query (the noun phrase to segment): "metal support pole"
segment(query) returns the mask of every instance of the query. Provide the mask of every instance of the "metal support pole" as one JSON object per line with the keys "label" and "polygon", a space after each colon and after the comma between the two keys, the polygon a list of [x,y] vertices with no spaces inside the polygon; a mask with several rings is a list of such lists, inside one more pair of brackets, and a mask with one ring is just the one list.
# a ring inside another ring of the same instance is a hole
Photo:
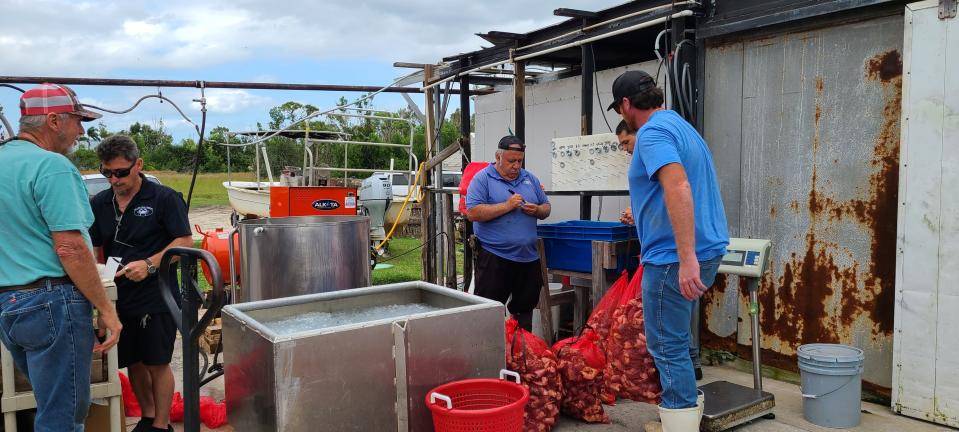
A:
{"label": "metal support pole", "polygon": [[[434,281],[433,253],[431,229],[432,203],[432,194],[427,190],[431,184],[431,171],[423,169],[420,183],[415,187],[423,187],[423,191],[421,203],[421,222],[420,226],[422,247],[421,252],[421,279],[430,282]],[[424,160],[429,160],[433,152],[435,122],[433,96],[436,91],[433,87],[426,90],[424,107],[426,111],[426,119],[424,130],[426,131],[425,154]],[[427,65],[424,69],[424,84],[433,78],[433,65]]]}
{"label": "metal support pole", "polygon": [[525,142],[525,62],[519,61],[515,61],[514,66],[514,126],[513,131],[515,136],[519,138]]}
{"label": "metal support pole", "polygon": [[595,62],[592,42],[581,45],[581,111],[581,135],[591,135],[593,130],[592,124],[593,110],[593,99],[594,85],[593,78],[595,70]]}
{"label": "metal support pole", "polygon": [[[190,248],[174,247],[165,252],[161,260],[158,276],[161,295],[182,337],[183,363],[184,432],[200,432],[199,404],[201,377],[206,371],[200,371],[198,339],[223,306],[225,296],[221,271],[215,257],[208,251]],[[208,267],[212,280],[211,301],[208,309],[201,318],[197,318],[198,312],[204,303],[195,278],[187,276],[196,272],[198,259],[202,259]]]}
{"label": "metal support pole", "polygon": [[[437,234],[447,232],[444,222],[445,204],[441,194],[432,193],[433,210],[431,214],[431,219],[433,250],[434,278],[431,282],[442,285],[445,272],[445,239]],[[434,92],[434,123],[435,131],[433,131],[435,137],[431,157],[442,150],[442,141],[441,126],[444,120],[442,111],[443,105],[441,92]],[[432,189],[439,190],[442,186],[442,162],[434,167]]]}
{"label": "metal support pole", "polygon": [[591,209],[592,195],[585,193],[581,193],[580,198],[580,220],[591,220]]}
{"label": "metal support pole", "polygon": [[[199,377],[198,373],[200,369],[199,358],[199,348],[195,340],[188,340],[186,336],[182,338],[183,366],[184,427],[186,432],[199,432]],[[188,313],[181,313],[181,325],[183,329],[194,329],[197,324],[197,312],[203,304],[195,288],[195,282],[190,278],[182,278],[185,286],[182,292],[182,310]],[[196,258],[192,256],[181,257],[181,265],[185,275],[189,270],[196,267]]]}
{"label": "metal support pole", "polygon": [[228,182],[229,185],[232,186],[232,182],[231,161],[231,147],[226,147],[227,164]]}
{"label": "metal support pole", "polygon": [[759,321],[759,310],[758,293],[759,281],[755,278],[749,278],[747,283],[749,294],[749,310],[751,327],[752,347],[752,360],[754,384],[754,389],[762,392],[761,358],[760,360],[761,350],[761,339]]}
{"label": "metal support pole", "polygon": [[[471,160],[471,115],[470,110],[469,75],[461,77],[460,83],[461,97],[460,95],[461,135],[462,167],[464,171]],[[472,276],[473,268],[472,263],[473,251],[469,241],[470,238],[473,234],[473,229],[472,222],[464,219],[464,232],[463,236],[464,258],[463,266],[464,278],[464,291],[468,291],[472,280]]]}
{"label": "metal support pole", "polygon": [[444,211],[443,218],[447,235],[445,239],[446,260],[445,258],[446,268],[446,281],[445,286],[455,289],[457,286],[457,270],[455,249],[455,225],[453,219],[453,194],[443,194],[444,204]]}
{"label": "metal support pole", "polygon": [[4,136],[13,137],[16,133],[12,126],[7,119],[3,114],[3,107],[0,107],[0,123],[5,129],[4,135],[0,135],[0,138],[3,138]]}
{"label": "metal support pole", "polygon": [[[423,89],[418,87],[403,87],[393,86],[385,88],[374,86],[315,84],[279,83],[204,81],[120,79],[92,78],[54,77],[0,76],[0,83],[23,84],[40,84],[48,82],[69,85],[91,85],[114,86],[153,87],[200,88],[201,84],[205,88],[255,89],[266,90],[336,91],[345,92],[372,92],[381,91],[385,93],[424,93]],[[458,94],[459,90],[450,89],[453,94]],[[489,94],[488,90],[479,93]]]}

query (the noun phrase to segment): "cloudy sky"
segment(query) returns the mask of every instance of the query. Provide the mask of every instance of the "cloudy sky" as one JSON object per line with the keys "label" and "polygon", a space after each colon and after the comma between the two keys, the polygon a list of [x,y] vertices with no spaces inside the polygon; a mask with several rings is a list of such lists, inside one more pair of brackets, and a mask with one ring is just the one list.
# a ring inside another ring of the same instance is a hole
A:
{"label": "cloudy sky", "polygon": [[[557,3],[528,0],[485,0],[481,1],[441,0],[269,1],[259,0],[73,1],[59,0],[1,0],[0,21],[0,75],[306,83],[384,86],[412,70],[392,68],[395,61],[432,63],[452,54],[478,49],[487,43],[473,34],[492,30],[525,32],[562,21],[551,13],[557,7],[598,10],[619,4],[625,0],[567,0]],[[293,100],[330,108],[341,95],[353,100],[360,95],[353,93],[260,91],[208,89],[208,127],[223,125],[235,130],[254,128],[257,121],[267,123],[269,108]],[[150,99],[128,115],[106,115],[103,120],[110,130],[119,130],[136,121],[154,125],[161,121],[178,139],[191,136],[191,130],[169,105]],[[75,86],[83,102],[112,109],[126,109],[142,96],[156,92],[156,88]],[[189,102],[200,95],[197,89],[161,89],[198,122],[199,106]],[[18,91],[0,87],[0,104],[11,123],[19,117]],[[395,109],[406,105],[399,95],[380,95],[373,103],[379,109]]]}

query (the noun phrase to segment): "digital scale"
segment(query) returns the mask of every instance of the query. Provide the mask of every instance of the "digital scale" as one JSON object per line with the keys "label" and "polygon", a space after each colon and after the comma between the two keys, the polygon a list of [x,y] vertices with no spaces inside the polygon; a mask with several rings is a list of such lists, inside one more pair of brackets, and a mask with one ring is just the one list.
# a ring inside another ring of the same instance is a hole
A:
{"label": "digital scale", "polygon": [[760,279],[768,268],[771,246],[771,240],[731,238],[727,254],[723,257],[718,273],[737,275],[746,281],[749,297],[749,308],[752,342],[753,388],[747,387],[725,381],[712,382],[699,387],[705,395],[704,409],[700,430],[707,432],[719,432],[761,417],[774,419],[773,409],[775,405],[774,395],[762,390],[758,291]]}

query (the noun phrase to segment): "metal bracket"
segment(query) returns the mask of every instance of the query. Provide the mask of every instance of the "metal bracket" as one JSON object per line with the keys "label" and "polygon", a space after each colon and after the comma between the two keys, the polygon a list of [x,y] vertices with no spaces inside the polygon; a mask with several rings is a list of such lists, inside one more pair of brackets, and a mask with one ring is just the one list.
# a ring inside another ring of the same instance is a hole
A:
{"label": "metal bracket", "polygon": [[942,20],[954,18],[957,16],[957,9],[959,9],[959,1],[955,0],[939,0],[939,19]]}

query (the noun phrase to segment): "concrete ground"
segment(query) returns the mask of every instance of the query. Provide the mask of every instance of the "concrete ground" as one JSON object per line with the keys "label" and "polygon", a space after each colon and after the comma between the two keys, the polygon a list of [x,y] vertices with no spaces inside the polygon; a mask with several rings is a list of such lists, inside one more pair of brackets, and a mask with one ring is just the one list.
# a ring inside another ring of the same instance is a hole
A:
{"label": "concrete ground", "polygon": [[[817,426],[804,420],[801,394],[798,385],[767,379],[763,380],[764,390],[774,394],[776,402],[775,419],[758,419],[731,429],[736,432],[833,432],[837,430]],[[588,424],[563,416],[552,431],[557,432],[639,432],[647,422],[658,420],[657,406],[629,401],[619,401],[616,406],[604,406],[611,420],[611,424]],[[862,402],[862,423],[857,427],[845,430],[867,432],[935,432],[956,430],[950,428],[898,415],[886,406]],[[700,384],[723,380],[746,386],[752,387],[752,375],[730,367],[718,366],[703,366],[704,378]],[[224,381],[222,377],[201,388],[201,395],[213,397],[217,400],[224,400]],[[178,336],[173,360],[174,374],[176,378],[176,390],[182,392],[182,353]],[[201,432],[233,432],[233,427],[227,426],[211,430],[201,425]],[[128,418],[128,430],[132,430],[138,419]],[[174,424],[175,431],[183,431],[183,424]]]}
{"label": "concrete ground", "polygon": [[[775,395],[776,405],[774,409],[775,420],[758,419],[731,429],[737,432],[800,432],[804,431],[825,432],[838,430],[818,426],[804,420],[801,394],[798,385],[767,379],[763,379],[763,389]],[[586,424],[570,418],[561,418],[553,432],[566,432],[579,431],[586,432],[641,431],[644,423],[658,420],[657,407],[653,405],[628,401],[621,401],[615,406],[605,408],[611,420],[611,424],[605,425]],[[889,407],[863,402],[861,424],[857,427],[844,430],[868,432],[925,432],[952,431],[953,429],[913,419],[895,414]],[[723,380],[750,387],[752,386],[752,375],[729,367],[707,367],[703,367],[704,377],[700,384]]]}
{"label": "concrete ground", "polygon": [[[182,393],[183,389],[182,382],[183,373],[182,368],[182,351],[180,335],[178,333],[171,364],[176,382],[175,391]],[[224,380],[222,376],[201,388],[201,396],[210,396],[219,401],[225,400],[224,385]],[[216,429],[210,429],[201,424],[201,432],[233,432],[234,430],[231,426],[227,425]],[[140,419],[132,416],[127,419],[127,430],[131,431]],[[174,423],[174,429],[178,432],[183,432],[183,423]],[[123,370],[124,374],[127,371]]]}

